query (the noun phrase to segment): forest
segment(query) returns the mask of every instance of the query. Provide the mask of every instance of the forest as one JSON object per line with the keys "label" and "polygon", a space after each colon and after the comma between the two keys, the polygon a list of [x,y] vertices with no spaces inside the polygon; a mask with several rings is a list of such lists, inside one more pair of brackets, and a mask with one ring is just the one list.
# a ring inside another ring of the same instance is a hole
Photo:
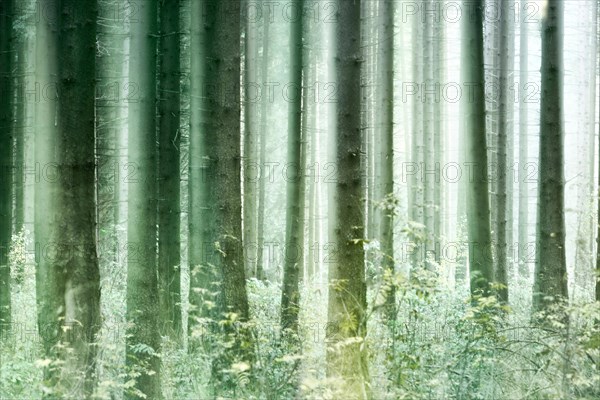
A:
{"label": "forest", "polygon": [[225,400],[600,399],[600,0],[0,0],[0,400],[67,399]]}

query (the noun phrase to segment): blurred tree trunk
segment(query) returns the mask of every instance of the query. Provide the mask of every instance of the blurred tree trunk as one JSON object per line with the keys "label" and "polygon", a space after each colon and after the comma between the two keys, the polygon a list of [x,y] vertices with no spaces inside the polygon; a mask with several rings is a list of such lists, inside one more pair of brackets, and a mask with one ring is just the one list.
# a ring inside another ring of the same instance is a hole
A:
{"label": "blurred tree trunk", "polygon": [[[433,26],[435,23],[435,15],[430,14],[423,12],[424,21],[423,44],[422,50],[424,74],[421,90],[422,96],[423,134],[424,147],[423,148],[423,162],[420,167],[422,174],[424,190],[424,221],[426,232],[426,241],[425,245],[426,255],[425,264],[427,269],[433,269],[428,260],[430,254],[434,255],[435,249],[434,198],[434,186],[439,184],[438,176],[435,171],[434,124],[434,107],[435,99],[433,53],[434,53],[433,36]],[[424,9],[434,9],[434,4],[433,0],[424,0],[423,5]]]}
{"label": "blurred tree trunk", "polygon": [[52,175],[38,181],[35,196],[35,228],[38,264],[36,278],[39,330],[44,344],[45,358],[64,360],[64,366],[55,370],[45,369],[46,384],[55,392],[49,397],[63,393],[80,398],[89,397],[95,388],[95,337],[100,327],[100,289],[98,260],[96,252],[95,143],[95,64],[97,3],[64,0],[57,4],[52,1],[41,1],[40,6],[48,12],[47,18],[38,19],[36,29],[37,48],[36,53],[36,80],[54,88],[54,92],[46,93],[45,100],[36,103],[35,123],[36,127],[36,162],[43,166],[54,166]]}
{"label": "blurred tree trunk", "polygon": [[[257,279],[262,280],[266,279],[264,268],[265,261],[264,258],[265,253],[264,248],[265,203],[266,197],[266,170],[265,166],[266,156],[266,143],[268,136],[268,97],[263,92],[261,106],[261,125],[259,157],[260,176],[259,180],[258,219],[258,226],[257,230],[258,242],[258,250],[256,270],[256,275]],[[263,84],[268,82],[269,56],[269,36],[270,18],[264,17],[262,45],[261,79]],[[263,90],[266,88],[260,86]]]}
{"label": "blurred tree trunk", "polygon": [[[519,108],[519,160],[518,164],[519,192],[518,219],[518,251],[517,249],[519,268],[518,266],[519,275],[523,278],[529,278],[529,262],[526,253],[527,244],[529,240],[529,198],[529,187],[527,177],[525,173],[528,160],[528,125],[529,119],[527,94],[525,90],[528,80],[529,73],[528,68],[528,54],[529,50],[528,41],[528,34],[529,34],[527,18],[521,17],[520,22],[520,52],[519,59],[520,71],[518,92],[520,101]],[[521,0],[521,13],[526,7],[526,0]]]}
{"label": "blurred tree trunk", "polygon": [[422,175],[423,161],[423,132],[422,91],[421,89],[423,80],[422,56],[423,48],[423,25],[419,15],[414,15],[412,22],[413,35],[412,62],[412,80],[416,82],[415,93],[412,98],[411,167],[411,171],[409,184],[410,190],[409,212],[411,221],[417,224],[412,229],[412,234],[409,239],[416,246],[412,249],[411,256],[411,268],[416,269],[421,267],[423,248],[422,227],[424,223],[423,211],[424,209],[424,189]]}
{"label": "blurred tree trunk", "polygon": [[441,172],[443,168],[444,152],[443,141],[444,133],[443,129],[444,125],[444,100],[440,93],[444,84],[444,20],[440,18],[434,22],[433,35],[433,81],[435,88],[436,98],[433,105],[433,112],[434,124],[433,128],[434,136],[434,150],[435,170],[438,177],[434,186],[433,202],[434,224],[434,235],[436,258],[439,262],[441,258],[440,252],[442,247],[442,238],[444,234],[443,222],[445,219],[443,214],[445,213],[443,199],[444,192],[448,190],[441,176]]}
{"label": "blurred tree trunk", "polygon": [[549,304],[562,300],[568,300],[568,280],[565,255],[565,244],[563,146],[563,112],[562,108],[563,78],[563,0],[548,0],[545,18],[542,21],[541,102],[539,172],[539,182],[536,262],[533,295],[533,310],[538,311],[545,309]]}
{"label": "blurred tree trunk", "polygon": [[157,248],[157,145],[156,75],[158,22],[158,2],[138,2],[137,23],[131,23],[130,31],[129,77],[136,77],[137,98],[129,104],[129,133],[128,160],[135,170],[135,177],[129,180],[128,195],[128,232],[127,319],[134,324],[128,333],[127,344],[127,365],[143,365],[146,369],[136,381],[136,388],[150,398],[160,398],[160,360],[157,355],[142,351],[136,351],[136,346],[142,345],[149,346],[156,353],[160,352],[159,310]]}

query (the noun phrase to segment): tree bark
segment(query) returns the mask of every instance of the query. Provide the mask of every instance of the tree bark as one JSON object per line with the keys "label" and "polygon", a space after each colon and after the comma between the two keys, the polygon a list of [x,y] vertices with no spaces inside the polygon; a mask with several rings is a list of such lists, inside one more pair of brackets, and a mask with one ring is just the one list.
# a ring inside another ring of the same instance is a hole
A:
{"label": "tree bark", "polygon": [[[137,98],[129,104],[129,134],[128,159],[136,174],[128,182],[128,219],[127,230],[128,234],[127,271],[127,320],[134,324],[128,333],[127,344],[127,365],[144,366],[146,370],[142,372],[136,383],[136,388],[150,398],[160,398],[160,360],[156,353],[160,351],[158,280],[157,249],[157,164],[156,77],[158,22],[158,2],[142,2],[138,4],[138,21],[131,24],[130,40],[129,77],[136,77]],[[153,352],[140,351],[136,346],[149,346]]]}
{"label": "tree bark", "polygon": [[0,337],[6,332],[10,332],[11,316],[11,296],[10,273],[8,253],[10,249],[12,230],[12,208],[13,174],[12,146],[13,136],[13,77],[12,66],[13,62],[12,51],[14,50],[12,42],[13,6],[13,1],[2,1],[0,5]]}
{"label": "tree bark", "polygon": [[541,311],[550,304],[562,300],[568,300],[568,279],[566,266],[565,245],[563,147],[563,111],[562,107],[563,55],[563,0],[547,0],[546,16],[542,20],[541,104],[539,168],[540,172],[537,215],[537,241],[533,299],[533,311]]}
{"label": "tree bark", "polygon": [[159,142],[158,167],[158,274],[160,317],[163,332],[168,333],[174,340],[179,341],[181,331],[180,236],[180,145],[181,140],[180,127],[180,93],[181,89],[180,40],[180,0],[170,1],[162,0],[160,4],[159,83],[158,94]]}
{"label": "tree bark", "polygon": [[99,269],[96,251],[95,141],[95,63],[97,3],[65,0],[58,3],[45,0],[39,4],[50,15],[37,21],[36,81],[54,88],[42,101],[36,103],[35,118],[36,129],[35,142],[36,161],[39,165],[52,168],[53,174],[37,181],[35,196],[35,228],[38,264],[36,278],[39,329],[47,358],[64,360],[65,365],[57,370],[46,369],[47,384],[54,390],[50,397],[64,393],[81,398],[90,396],[95,386],[95,337],[101,323]]}
{"label": "tree bark", "polygon": [[[528,180],[525,174],[528,157],[528,132],[529,112],[527,98],[525,90],[529,75],[528,66],[528,54],[529,50],[528,43],[528,23],[527,18],[521,16],[520,25],[520,71],[518,92],[520,96],[519,113],[519,177],[518,232],[518,248],[517,253],[519,257],[518,261],[519,265],[518,269],[519,275],[523,278],[529,278],[529,267],[525,249],[529,239],[529,232],[528,228],[529,224],[529,189]],[[521,0],[521,12],[526,9],[526,0]]]}
{"label": "tree bark", "polygon": [[339,352],[328,351],[327,358],[329,376],[339,376],[345,380],[344,398],[369,398],[369,378],[366,357],[366,347],[362,342],[366,335],[366,297],[364,235],[363,197],[364,193],[361,160],[361,128],[360,115],[361,105],[360,84],[362,57],[360,35],[360,20],[361,1],[348,2],[339,0],[335,39],[335,67],[337,82],[344,83],[339,85],[336,121],[336,159],[339,173],[334,192],[335,213],[330,220],[337,257],[330,265],[329,275],[330,287],[329,292],[328,321],[331,328],[327,333],[328,339],[335,343],[340,343],[349,338],[357,338],[358,343],[343,344]]}
{"label": "tree bark", "polygon": [[479,0],[469,4],[469,18],[463,18],[462,47],[463,82],[468,82],[471,86],[470,97],[464,101],[465,117],[465,125],[467,144],[467,159],[472,166],[473,176],[468,185],[467,202],[467,208],[470,284],[471,294],[488,293],[489,285],[493,278],[491,246],[490,215],[488,187],[486,122],[485,117],[483,38],[483,1]]}
{"label": "tree bark", "polygon": [[[288,105],[288,143],[287,172],[286,176],[287,186],[286,235],[283,285],[281,303],[281,327],[298,333],[298,319],[300,295],[299,290],[299,283],[301,254],[304,250],[304,222],[301,216],[302,198],[305,194],[302,190],[302,183],[305,166],[301,164],[303,148],[302,125],[302,69],[303,65],[302,54],[303,50],[302,37],[303,12],[299,12],[298,17],[292,20],[289,43],[290,51],[290,85],[297,89],[290,97]],[[296,10],[304,10],[304,0],[294,0]]]}

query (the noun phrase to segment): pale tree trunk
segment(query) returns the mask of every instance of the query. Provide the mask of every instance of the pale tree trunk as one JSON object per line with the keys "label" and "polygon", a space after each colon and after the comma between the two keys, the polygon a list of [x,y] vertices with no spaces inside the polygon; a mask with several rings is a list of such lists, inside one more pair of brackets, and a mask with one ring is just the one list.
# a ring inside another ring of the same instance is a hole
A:
{"label": "pale tree trunk", "polygon": [[[519,109],[519,172],[518,176],[519,180],[518,229],[518,246],[517,250],[518,258],[518,269],[519,275],[523,278],[529,278],[529,268],[528,261],[525,249],[529,240],[529,192],[528,180],[525,173],[528,160],[528,122],[529,118],[527,96],[525,89],[528,79],[529,74],[528,67],[528,23],[527,18],[521,17],[520,22],[520,57],[519,61],[520,69],[518,94],[519,92]],[[526,0],[521,0],[521,13],[526,8]]]}
{"label": "pale tree trunk", "polygon": [[[265,262],[264,257],[265,253],[264,246],[265,206],[266,194],[266,171],[265,167],[266,155],[266,143],[268,136],[268,96],[263,95],[261,105],[261,130],[259,156],[259,165],[261,169],[260,182],[259,180],[258,219],[257,235],[258,237],[258,250],[256,270],[256,278],[264,281],[265,277],[264,266]],[[264,17],[263,36],[262,47],[263,47],[261,67],[261,80],[263,83],[268,82],[269,52],[269,40],[270,18]]]}
{"label": "pale tree trunk", "polygon": [[261,168],[258,163],[258,144],[260,131],[257,122],[257,101],[261,86],[257,80],[258,45],[257,28],[257,16],[251,13],[251,2],[246,2],[245,53],[244,75],[245,79],[244,122],[245,127],[244,134],[244,197],[243,210],[245,265],[247,277],[255,277],[258,252],[257,241],[258,229],[257,225],[258,211],[258,184]]}

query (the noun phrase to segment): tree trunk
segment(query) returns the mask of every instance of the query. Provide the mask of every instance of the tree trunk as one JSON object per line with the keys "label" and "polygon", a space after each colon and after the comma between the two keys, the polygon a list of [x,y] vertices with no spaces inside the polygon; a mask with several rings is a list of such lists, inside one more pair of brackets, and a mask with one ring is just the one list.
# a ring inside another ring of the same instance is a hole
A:
{"label": "tree trunk", "polygon": [[[383,204],[379,236],[381,243],[382,263],[383,271],[389,274],[389,280],[393,277],[395,271],[394,254],[394,236],[393,232],[395,207],[394,192],[393,160],[394,156],[393,146],[394,98],[394,68],[394,0],[383,0],[381,10],[379,14],[379,23],[381,30],[379,57],[378,62],[380,66],[379,85],[379,123],[381,138],[381,154],[379,155],[381,164],[381,179],[385,200]],[[387,294],[386,303],[388,313],[391,317],[395,316],[395,289],[394,285],[389,285],[390,290]]]}
{"label": "tree trunk", "polygon": [[[244,122],[245,126],[244,135],[244,201],[243,205],[244,215],[244,246],[246,266],[246,273],[248,277],[256,277],[256,267],[258,252],[257,242],[258,228],[257,224],[258,210],[258,180],[261,179],[260,175],[261,167],[258,163],[258,143],[260,131],[257,122],[257,102],[261,86],[257,81],[258,44],[257,29],[257,23],[253,20],[248,7],[246,14],[245,51],[245,60],[244,71],[245,81]],[[247,7],[252,3],[248,2]]]}
{"label": "tree trunk", "polygon": [[[266,177],[265,173],[266,149],[266,143],[268,136],[268,97],[263,94],[261,105],[261,126],[259,164],[262,172],[260,177],[259,186],[258,213],[258,226],[257,230],[258,242],[258,250],[256,272],[257,279],[266,280],[264,269],[264,253],[265,255],[264,246],[265,204],[266,196]],[[271,22],[269,18],[263,18],[264,23],[263,30],[261,74],[261,79],[263,83],[268,82],[269,52],[269,30]]]}
{"label": "tree trunk", "polygon": [[12,65],[13,61],[12,52],[14,48],[12,41],[13,5],[12,1],[2,1],[0,5],[0,336],[3,336],[4,332],[10,332],[11,316],[11,299],[10,272],[8,254],[10,249],[12,230],[12,206],[13,174],[12,145],[13,137],[13,76]]}
{"label": "tree trunk", "polygon": [[[529,189],[528,180],[525,174],[528,160],[528,123],[529,118],[527,96],[525,90],[529,75],[528,66],[528,23],[527,18],[522,17],[520,23],[520,58],[519,62],[520,68],[519,85],[518,90],[520,102],[519,107],[519,175],[519,192],[518,219],[519,223],[518,228],[518,249],[517,249],[519,268],[518,267],[519,275],[523,278],[529,278],[529,267],[525,249],[529,239],[529,232],[528,228],[529,224]],[[525,0],[521,0],[521,13],[525,8],[527,4]]]}
{"label": "tree trunk", "polygon": [[163,332],[170,334],[173,339],[178,341],[181,332],[180,255],[180,112],[180,81],[181,77],[180,54],[180,14],[179,0],[171,1],[163,0],[160,4],[159,80],[158,103],[159,130],[158,183],[158,274],[160,317]]}
{"label": "tree trunk", "polygon": [[[431,92],[434,84],[433,47],[433,28],[435,16],[425,14],[422,52],[423,60],[424,75],[421,88],[422,98],[423,132],[423,162],[420,166],[424,189],[424,221],[426,232],[426,241],[425,245],[426,255],[434,254],[435,250],[435,241],[434,234],[435,230],[434,221],[434,186],[439,183],[436,179],[435,167],[434,138],[434,110],[435,94]],[[434,5],[433,0],[424,0],[423,5],[424,9],[433,9]],[[427,256],[424,261],[427,269],[434,268],[430,264]]]}
{"label": "tree trunk", "polygon": [[[221,290],[218,300],[219,311],[223,314],[235,313],[239,321],[247,320],[249,315],[242,242],[241,169],[240,83],[240,2],[228,2],[208,1],[203,26],[205,39],[204,78],[206,91],[203,95],[202,109],[206,111],[202,121],[203,138],[205,146],[201,154],[191,154],[192,157],[200,157],[205,160],[205,178],[207,185],[207,202],[203,204],[213,223],[208,238],[208,263],[216,266]],[[227,14],[227,18],[223,19],[218,16]],[[242,346],[242,341],[235,346]]]}
{"label": "tree trunk", "polygon": [[160,398],[160,360],[157,355],[137,350],[136,346],[143,345],[148,346],[157,354],[160,350],[158,278],[157,253],[157,191],[156,80],[157,45],[158,23],[158,2],[143,2],[138,4],[138,22],[131,24],[130,43],[129,76],[137,79],[137,99],[129,104],[129,164],[135,168],[135,177],[129,180],[128,193],[128,230],[127,319],[134,324],[127,339],[127,365],[143,365],[146,369],[137,380],[135,387],[150,398]]}
{"label": "tree trunk", "polygon": [[562,108],[563,52],[563,0],[547,0],[546,17],[542,20],[541,111],[540,127],[539,180],[536,263],[534,280],[533,309],[538,312],[550,304],[561,300],[568,300],[568,280],[565,255],[564,184],[563,159],[563,112]]}
{"label": "tree trunk", "polygon": [[493,278],[493,269],[492,265],[490,219],[487,168],[487,143],[485,122],[483,36],[483,1],[479,0],[471,4],[470,11],[472,11],[471,18],[463,18],[462,51],[462,82],[470,82],[469,98],[465,100],[465,125],[467,144],[467,159],[472,167],[472,181],[468,183],[467,206],[470,282],[471,294],[488,293],[489,285]]}
{"label": "tree trunk", "polygon": [[[301,199],[304,195],[302,188],[302,177],[305,166],[301,164],[303,148],[302,127],[302,54],[303,50],[302,39],[302,16],[303,12],[299,12],[298,17],[291,22],[291,29],[289,42],[290,52],[290,85],[296,89],[295,93],[291,94],[288,106],[288,152],[287,163],[288,167],[286,176],[287,186],[286,231],[284,270],[281,304],[281,325],[283,329],[287,328],[298,334],[298,319],[300,295],[298,281],[299,283],[301,253],[304,249],[304,222],[301,218]],[[304,10],[304,0],[295,0],[296,10]]]}
{"label": "tree trunk", "polygon": [[[328,339],[338,343],[350,338],[356,338],[360,341],[364,340],[366,333],[366,303],[365,256],[363,247],[365,218],[364,220],[362,198],[364,194],[361,160],[361,124],[360,120],[361,100],[360,90],[361,64],[360,17],[361,1],[348,2],[339,0],[337,4],[338,16],[335,40],[335,67],[337,82],[344,82],[339,86],[339,93],[337,105],[336,127],[338,179],[335,185],[334,207],[335,215],[331,219],[333,238],[337,252],[337,257],[330,265],[329,278],[330,282],[328,316],[328,322],[331,328],[327,333]],[[343,394],[345,398],[369,398],[369,379],[366,358],[366,346],[361,342],[343,345],[339,352],[330,351],[327,355],[329,376],[339,376],[346,381]]]}
{"label": "tree trunk", "polygon": [[[444,84],[444,24],[443,20],[434,21],[433,34],[434,47],[433,54],[433,83],[435,84],[436,96],[433,106],[433,112],[434,124],[433,128],[434,136],[434,158],[436,174],[440,170],[440,176],[444,157],[443,149],[444,125],[444,114],[443,100],[439,94]],[[440,261],[440,253],[442,246],[442,240],[444,233],[443,224],[444,216],[443,197],[445,182],[440,177],[436,179],[434,187],[433,202],[434,224],[434,232],[433,236],[435,241],[436,260]]]}
{"label": "tree trunk", "polygon": [[412,106],[412,118],[411,165],[415,172],[410,174],[410,200],[409,204],[410,220],[417,224],[413,229],[414,231],[409,240],[415,243],[411,253],[411,267],[416,270],[422,266],[423,243],[421,226],[424,222],[423,212],[424,208],[424,189],[421,171],[423,167],[423,130],[422,95],[422,90],[419,90],[423,83],[422,57],[418,56],[422,53],[423,35],[423,26],[419,16],[415,16],[412,21],[413,37],[413,59],[412,61],[413,79],[416,84],[416,93],[413,97]]}
{"label": "tree trunk", "polygon": [[498,140],[497,152],[498,164],[498,176],[496,197],[497,201],[496,222],[497,249],[496,253],[497,259],[494,280],[505,287],[498,290],[499,299],[503,302],[508,302],[508,287],[507,232],[507,213],[508,167],[508,159],[507,152],[513,149],[507,149],[508,132],[509,128],[508,111],[512,104],[509,100],[509,92],[508,81],[510,56],[509,51],[509,41],[511,36],[509,20],[511,16],[508,2],[501,2],[500,17],[499,41],[500,45],[499,68],[499,87],[498,130],[497,136]]}
{"label": "tree trunk", "polygon": [[61,370],[45,371],[48,384],[54,389],[53,395],[64,393],[81,398],[90,396],[95,386],[95,338],[100,326],[100,289],[98,261],[96,252],[95,179],[95,67],[97,3],[64,0],[58,4],[50,0],[39,5],[51,14],[37,21],[36,81],[45,83],[54,89],[43,101],[36,103],[36,163],[49,168],[50,174],[36,184],[35,211],[35,225],[38,265],[36,277],[39,328],[47,358],[58,358],[66,362]]}

